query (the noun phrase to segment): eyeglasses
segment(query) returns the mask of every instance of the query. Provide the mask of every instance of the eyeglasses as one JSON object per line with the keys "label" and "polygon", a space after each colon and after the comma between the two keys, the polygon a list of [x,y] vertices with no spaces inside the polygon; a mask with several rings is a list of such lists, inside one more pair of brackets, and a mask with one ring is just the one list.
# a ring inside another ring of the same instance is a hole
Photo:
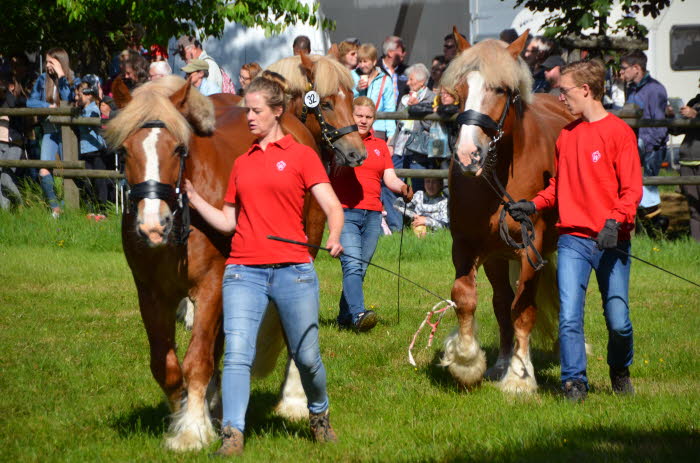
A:
{"label": "eyeglasses", "polygon": [[239,75],[239,81],[244,82],[250,81],[252,80],[251,77],[244,77],[243,75]]}
{"label": "eyeglasses", "polygon": [[560,87],[560,93],[565,96],[567,96],[570,91],[576,88],[579,88],[583,86],[573,86],[568,88],[562,87]]}

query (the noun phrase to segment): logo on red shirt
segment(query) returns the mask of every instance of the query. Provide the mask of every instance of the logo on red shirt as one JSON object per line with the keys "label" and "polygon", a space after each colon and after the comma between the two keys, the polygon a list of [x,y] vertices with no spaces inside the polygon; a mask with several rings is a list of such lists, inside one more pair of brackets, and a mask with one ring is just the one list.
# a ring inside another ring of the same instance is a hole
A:
{"label": "logo on red shirt", "polygon": [[592,161],[595,163],[597,163],[602,156],[602,154],[597,150],[592,153]]}
{"label": "logo on red shirt", "polygon": [[279,171],[283,171],[285,169],[286,165],[287,164],[283,161],[279,161],[276,165],[276,166]]}
{"label": "logo on red shirt", "polygon": [[379,149],[375,148],[374,151],[377,156],[381,156],[381,153]]}

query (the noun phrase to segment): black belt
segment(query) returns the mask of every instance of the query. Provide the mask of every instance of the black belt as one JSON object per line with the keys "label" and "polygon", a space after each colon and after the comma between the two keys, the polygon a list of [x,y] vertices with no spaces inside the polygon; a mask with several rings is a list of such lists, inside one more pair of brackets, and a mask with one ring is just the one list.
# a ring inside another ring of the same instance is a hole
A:
{"label": "black belt", "polygon": [[276,263],[274,264],[270,264],[250,265],[246,265],[249,267],[265,269],[274,269],[285,268],[294,265],[298,265],[302,263]]}

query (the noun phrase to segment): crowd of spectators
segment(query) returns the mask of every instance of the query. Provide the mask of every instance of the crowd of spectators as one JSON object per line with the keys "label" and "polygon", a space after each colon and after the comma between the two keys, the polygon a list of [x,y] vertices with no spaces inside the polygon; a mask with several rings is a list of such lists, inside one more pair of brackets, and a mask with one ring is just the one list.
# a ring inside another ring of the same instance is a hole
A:
{"label": "crowd of spectators", "polygon": [[[63,100],[79,107],[83,115],[109,118],[117,109],[117,103],[138,85],[172,74],[167,48],[154,44],[147,49],[133,40],[126,49],[114,57],[109,74],[104,79],[92,74],[77,76],[72,70],[68,52],[59,48],[52,49],[43,56],[43,73],[32,72],[35,67],[24,53],[0,58],[0,104],[4,107],[57,107]],[[399,36],[388,36],[381,44],[363,43],[357,38],[348,38],[338,44],[338,58],[351,72],[355,84],[354,97],[365,96],[375,102],[375,112],[407,111],[411,115],[424,115],[435,112],[447,118],[459,111],[461,103],[455,89],[440,87],[440,80],[443,72],[459,51],[453,33],[443,37],[442,54],[434,56],[430,63],[408,63],[408,49]],[[376,119],[373,126],[374,136],[387,142],[395,168],[447,168],[457,137],[456,126],[451,123],[433,121]],[[696,101],[689,102],[682,111],[670,109],[664,86],[647,73],[645,53],[634,50],[616,61],[611,57],[595,56],[605,61],[607,69],[604,104],[607,109],[621,109],[625,103],[634,103],[642,108],[644,118],[697,117]],[[182,36],[177,41],[175,51],[187,64],[179,70],[202,94],[235,93],[242,96],[247,86],[263,70],[257,62],[246,63],[239,70],[237,86],[194,36]],[[3,159],[28,158],[51,160],[61,156],[62,149],[60,129],[43,118],[0,117],[0,155]],[[540,36],[529,38],[521,56],[533,74],[533,92],[560,95],[561,69],[574,58],[553,40]],[[666,158],[667,128],[642,128],[637,130],[640,159],[645,175],[657,175]],[[80,157],[92,168],[116,168],[114,157],[107,152],[99,131],[82,128],[76,130],[80,140]],[[662,214],[658,189],[645,187],[639,216],[649,232],[665,232],[669,220]],[[107,203],[114,200],[114,185],[105,179],[85,183],[85,195],[96,212],[103,213]],[[9,207],[12,199],[19,200],[19,192],[12,181],[17,174],[14,169],[2,169],[0,173],[0,206]],[[56,198],[53,178],[49,169],[41,169],[33,174],[40,184],[54,215],[61,215],[61,205]],[[388,188],[383,188],[382,197],[388,228],[395,231],[403,226],[403,219],[394,206],[397,198]],[[694,132],[690,130],[681,149],[683,170],[698,169],[693,142]],[[311,43],[307,36],[299,36],[293,41],[292,54],[311,53]],[[696,221],[699,213],[691,188],[684,188]],[[500,33],[500,40],[510,43],[519,36],[512,28]],[[416,191],[424,191],[423,179],[413,178],[411,182]]]}

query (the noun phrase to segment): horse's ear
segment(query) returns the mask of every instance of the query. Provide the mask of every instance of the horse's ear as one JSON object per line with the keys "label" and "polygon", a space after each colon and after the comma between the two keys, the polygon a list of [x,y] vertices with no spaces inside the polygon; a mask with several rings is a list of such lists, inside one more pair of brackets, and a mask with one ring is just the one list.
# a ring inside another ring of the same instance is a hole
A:
{"label": "horse's ear", "polygon": [[170,100],[176,108],[180,111],[186,106],[189,96],[190,90],[192,86],[188,80],[182,87],[170,96]]}
{"label": "horse's ear", "polygon": [[216,124],[214,107],[213,103],[209,97],[202,95],[199,91],[193,90],[189,79],[184,85],[170,96],[170,100],[175,107],[185,118],[199,135],[211,135],[215,129]]}
{"label": "horse's ear", "polygon": [[467,40],[459,33],[457,27],[453,25],[453,33],[458,52],[461,52],[467,49],[471,46]]}
{"label": "horse's ear", "polygon": [[114,79],[112,86],[112,93],[114,101],[118,108],[121,109],[125,107],[132,99],[131,94],[129,89],[121,78]]}
{"label": "horse's ear", "polygon": [[301,66],[302,70],[306,75],[309,81],[309,82],[313,83],[313,72],[314,64],[313,62],[306,53],[302,51],[299,55],[301,59]]}
{"label": "horse's ear", "polygon": [[336,59],[339,59],[340,55],[339,50],[337,44],[333,43],[330,48],[328,52],[327,56],[332,57]]}
{"label": "horse's ear", "polygon": [[508,46],[507,48],[509,52],[513,57],[516,60],[525,47],[526,42],[529,34],[529,28],[524,33]]}

